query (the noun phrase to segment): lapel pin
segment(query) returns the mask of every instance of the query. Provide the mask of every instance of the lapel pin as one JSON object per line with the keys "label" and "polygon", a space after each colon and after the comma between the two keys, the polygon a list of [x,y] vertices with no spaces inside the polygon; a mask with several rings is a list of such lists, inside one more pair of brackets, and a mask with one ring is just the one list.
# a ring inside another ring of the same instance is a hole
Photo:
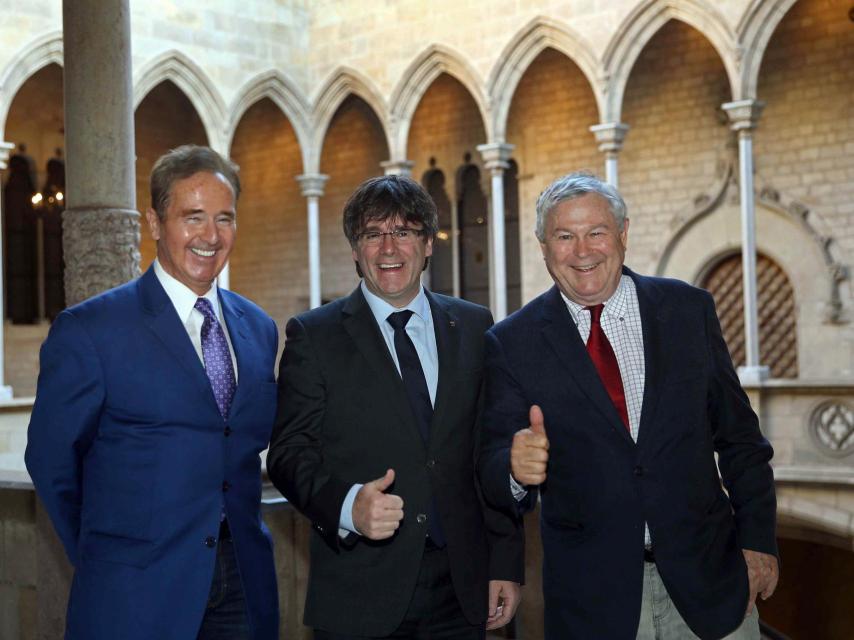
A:
{"label": "lapel pin", "polygon": [[455,327],[456,326],[456,322],[454,320],[450,320],[449,323],[451,327]]}

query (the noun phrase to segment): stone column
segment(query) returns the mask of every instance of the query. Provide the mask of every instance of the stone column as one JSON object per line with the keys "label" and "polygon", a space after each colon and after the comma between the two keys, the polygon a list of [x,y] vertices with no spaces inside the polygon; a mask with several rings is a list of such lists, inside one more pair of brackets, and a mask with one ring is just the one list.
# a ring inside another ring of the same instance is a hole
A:
{"label": "stone column", "polygon": [[323,196],[324,185],[330,176],[323,174],[304,174],[296,177],[302,188],[302,195],[307,198],[309,270],[309,294],[310,308],[320,307],[321,301],[320,245],[319,226],[319,198]]}
{"label": "stone column", "polygon": [[507,316],[507,295],[504,211],[504,192],[503,173],[509,166],[509,160],[515,145],[504,143],[490,143],[476,146],[484,159],[485,167],[491,174],[491,206],[489,226],[490,234],[490,299],[492,312],[496,323]]}
{"label": "stone column", "polygon": [[380,162],[380,166],[383,168],[385,175],[400,175],[410,177],[412,176],[412,169],[415,163],[413,161],[405,160],[388,160]]}
{"label": "stone column", "polygon": [[129,0],[63,0],[66,185],[66,210],[63,215],[63,234],[66,302],[70,306],[139,275],[139,215],[135,208],[135,164]]}
{"label": "stone column", "polygon": [[769,377],[769,368],[760,365],[759,352],[757,291],[756,276],[756,245],[752,142],[752,133],[764,107],[764,102],[753,99],[747,99],[723,104],[722,108],[728,114],[732,128],[739,136],[739,176],[742,231],[742,249],[746,366],[739,368],[739,376],[743,384],[755,385]]}
{"label": "stone column", "polygon": [[[5,264],[3,252],[3,248],[2,225],[0,225],[0,402],[12,399],[12,387],[5,385],[5,338],[4,334],[5,322],[5,309],[4,270]],[[12,143],[0,141],[0,170],[6,169],[9,154],[16,146]],[[2,220],[2,210],[0,210],[0,220]],[[2,197],[0,197],[0,206],[2,206]]]}
{"label": "stone column", "polygon": [[629,129],[628,125],[621,123],[614,122],[595,125],[588,128],[594,135],[598,144],[599,151],[605,153],[605,169],[606,181],[617,189],[618,187],[619,178],[618,171],[618,155],[621,150],[625,137]]}

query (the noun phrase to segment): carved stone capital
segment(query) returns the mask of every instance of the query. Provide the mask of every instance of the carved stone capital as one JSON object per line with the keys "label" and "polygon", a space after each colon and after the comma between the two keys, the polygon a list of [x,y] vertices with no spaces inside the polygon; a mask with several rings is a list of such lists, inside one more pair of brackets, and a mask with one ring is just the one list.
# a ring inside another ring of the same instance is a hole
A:
{"label": "carved stone capital", "polygon": [[509,167],[509,161],[513,152],[515,145],[507,143],[489,143],[479,145],[475,148],[480,152],[483,159],[485,168],[493,173],[496,171],[502,172]]}
{"label": "carved stone capital", "polygon": [[588,129],[593,133],[598,144],[599,151],[604,153],[617,154],[621,149],[626,135],[630,127],[623,123],[613,122],[611,123],[604,123],[591,126]]}
{"label": "carved stone capital", "polygon": [[140,236],[139,213],[133,210],[111,208],[67,209],[63,214],[63,242],[64,248],[66,304],[70,306],[139,276],[140,254],[139,250]]}
{"label": "carved stone capital", "polygon": [[324,187],[329,178],[327,174],[303,174],[295,177],[301,187],[301,192],[304,197],[322,197],[324,194]]}
{"label": "carved stone capital", "polygon": [[10,153],[15,147],[13,143],[2,141],[0,141],[0,170],[3,170],[7,168],[7,163]]}
{"label": "carved stone capital", "polygon": [[753,99],[746,99],[722,104],[721,107],[727,114],[729,118],[732,130],[738,132],[745,131],[749,131],[755,128],[757,124],[765,105],[765,102]]}
{"label": "carved stone capital", "polygon": [[415,164],[415,161],[405,160],[388,160],[380,162],[381,169],[382,167],[385,175],[399,175],[408,177],[412,175],[412,170]]}

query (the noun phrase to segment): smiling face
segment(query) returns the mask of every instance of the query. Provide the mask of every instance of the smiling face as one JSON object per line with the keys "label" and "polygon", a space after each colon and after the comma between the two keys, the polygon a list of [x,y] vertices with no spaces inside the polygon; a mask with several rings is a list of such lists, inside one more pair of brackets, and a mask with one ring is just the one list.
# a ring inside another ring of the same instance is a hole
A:
{"label": "smiling face", "polygon": [[615,291],[620,281],[627,243],[628,219],[624,221],[624,227],[621,232],[609,208],[608,200],[596,193],[588,194],[558,203],[548,215],[545,231],[545,240],[540,244],[548,271],[561,291],[570,299],[579,304],[590,306],[605,302]]}
{"label": "smiling face", "polygon": [[206,293],[224,266],[232,250],[236,234],[236,206],[234,190],[224,176],[218,173],[199,172],[187,178],[175,181],[172,186],[164,219],[160,219],[153,209],[148,209],[147,218],[152,236],[157,241],[157,258],[164,270],[200,296]]}
{"label": "smiling face", "polygon": [[[404,244],[398,243],[389,235],[384,235],[378,245],[371,246],[358,239],[352,250],[353,259],[358,263],[368,290],[397,308],[405,307],[417,294],[420,286],[420,277],[427,257],[432,255],[432,238],[415,237],[413,242]],[[381,222],[369,220],[362,232],[369,231],[386,232],[404,228],[415,229],[421,228],[396,216]]]}

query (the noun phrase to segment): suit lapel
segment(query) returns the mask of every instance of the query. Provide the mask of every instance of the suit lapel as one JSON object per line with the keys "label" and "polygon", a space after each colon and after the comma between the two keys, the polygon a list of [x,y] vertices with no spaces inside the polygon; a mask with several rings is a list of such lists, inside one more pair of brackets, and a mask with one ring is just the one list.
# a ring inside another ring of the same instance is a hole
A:
{"label": "suit lapel", "polygon": [[430,432],[431,438],[437,429],[446,423],[444,417],[448,407],[454,386],[453,381],[458,370],[460,333],[457,324],[458,320],[453,314],[451,309],[445,306],[429,292],[426,292],[430,305],[436,338],[439,367],[438,382],[435,403]]}
{"label": "suit lapel", "polygon": [[257,345],[250,337],[250,332],[243,311],[228,294],[220,290],[219,299],[231,344],[234,350],[237,363],[237,387],[230,411],[230,415],[234,415],[239,411],[241,403],[249,396],[253,386],[252,382],[258,379],[257,373],[253,367],[255,363],[263,361],[257,353]]}
{"label": "suit lapel", "polygon": [[663,351],[665,347],[666,326],[669,310],[659,289],[652,280],[639,276],[625,267],[623,272],[631,277],[635,284],[642,326],[645,368],[644,390],[638,438],[639,445],[648,438],[661,388],[661,363],[665,361]]}
{"label": "suit lapel", "polygon": [[219,414],[210,383],[203,366],[190,340],[185,327],[181,322],[168,296],[158,280],[152,266],[139,280],[139,285],[144,316],[144,320],[154,335],[185,370],[192,385],[196,387]]}
{"label": "suit lapel", "polygon": [[388,402],[422,445],[424,444],[407,398],[406,390],[373,314],[359,286],[348,298],[342,310],[342,323],[357,349],[368,363],[380,383],[383,402]]}
{"label": "suit lapel", "polygon": [[543,307],[543,334],[569,375],[608,421],[609,425],[617,431],[627,442],[634,444],[605,388],[578,332],[575,324],[557,287],[553,286],[545,295]]}

